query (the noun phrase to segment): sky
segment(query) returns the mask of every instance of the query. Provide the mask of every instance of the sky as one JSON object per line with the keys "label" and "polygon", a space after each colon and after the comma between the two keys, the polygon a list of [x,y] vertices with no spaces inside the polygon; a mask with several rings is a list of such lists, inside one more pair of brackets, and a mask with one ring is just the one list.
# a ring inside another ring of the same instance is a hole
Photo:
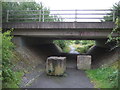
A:
{"label": "sky", "polygon": [[[108,9],[112,8],[112,7],[114,4],[119,2],[120,0],[34,0],[37,2],[42,2],[43,6],[49,8],[50,10],[73,10],[78,9],[78,10],[81,9]],[[85,19],[77,19],[78,22],[78,20],[81,21],[91,21],[89,18],[89,20],[87,19],[83,20]],[[73,17],[73,18],[76,16],[71,16],[67,15],[69,16],[59,15],[63,18],[64,17]],[[73,19],[64,19],[65,21],[69,21],[73,20],[71,21],[77,21]],[[92,22],[93,21],[97,22],[95,21],[100,21],[100,19],[95,19],[93,20],[92,18]],[[51,11],[51,13],[55,13],[55,12],[59,14],[60,12],[54,11],[56,12]],[[80,17],[88,17],[87,15],[85,16],[80,15]],[[94,16],[97,17],[104,17],[102,16]],[[89,15],[89,17],[94,17],[91,15]],[[68,14],[69,13],[70,13],[72,12],[69,12],[67,11]],[[61,13],[66,13],[64,12]],[[73,13],[74,13],[73,11],[72,14]]]}
{"label": "sky", "polygon": [[[8,1],[12,2],[16,1],[23,2],[30,2],[35,1],[39,3],[42,2],[43,6],[49,8],[51,10],[73,10],[78,9],[76,10],[85,9],[108,9],[112,8],[112,7],[114,4],[119,2],[120,4],[120,0],[3,0],[5,1],[9,2]],[[61,12],[57,11],[50,11],[50,14],[54,14],[53,15],[57,14],[57,16],[61,16],[59,18],[61,17],[63,20],[63,17],[65,21],[69,21],[73,20],[71,21],[76,21],[76,16],[75,16],[76,11],[60,11]],[[88,15],[90,16],[86,15],[77,15],[77,18],[81,17],[85,18],[83,17],[95,17],[93,16],[95,15]],[[77,19],[78,22],[79,21],[92,21],[89,19],[84,19],[86,20],[82,19]],[[71,14],[71,13],[74,14],[74,15],[61,15],[62,13],[65,14],[67,13],[68,14],[70,13]],[[96,16],[98,15],[95,16],[96,18],[100,18],[104,16],[103,15],[99,16],[101,15]],[[77,13],[81,13],[85,12],[83,13],[89,13],[84,11],[82,12],[77,11]],[[97,19],[92,20],[94,19],[91,20],[94,21],[100,21],[100,19],[97,20]],[[72,19],[65,19],[67,18],[74,18]],[[102,12],[105,13],[109,13],[107,12]],[[93,13],[95,12],[96,14],[95,10]]]}
{"label": "sky", "polygon": [[115,3],[120,1],[120,0],[34,0],[37,2],[42,2],[44,6],[51,9],[52,10],[60,10],[63,9],[61,10],[66,9],[107,9],[111,8],[114,3],[115,5]]}

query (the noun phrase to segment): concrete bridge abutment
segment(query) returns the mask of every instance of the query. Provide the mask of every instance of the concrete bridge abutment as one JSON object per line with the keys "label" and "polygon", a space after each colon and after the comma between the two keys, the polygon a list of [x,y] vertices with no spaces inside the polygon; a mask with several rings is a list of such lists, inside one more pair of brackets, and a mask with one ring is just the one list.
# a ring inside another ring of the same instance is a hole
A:
{"label": "concrete bridge abutment", "polygon": [[53,40],[48,39],[44,39],[37,37],[39,38],[35,37],[31,37],[21,36],[15,36],[12,41],[17,47],[21,47],[22,49],[22,46],[27,46],[25,45],[33,46],[38,45],[36,46],[44,44],[49,44],[53,43]]}
{"label": "concrete bridge abutment", "polygon": [[105,39],[101,39],[103,40],[95,40],[95,45],[98,47],[105,48],[109,48],[109,45],[105,43],[107,43],[107,40]]}
{"label": "concrete bridge abutment", "polygon": [[112,48],[115,46],[116,42],[107,42],[107,39],[98,39],[100,40],[95,40],[95,45],[98,47],[111,49]]}

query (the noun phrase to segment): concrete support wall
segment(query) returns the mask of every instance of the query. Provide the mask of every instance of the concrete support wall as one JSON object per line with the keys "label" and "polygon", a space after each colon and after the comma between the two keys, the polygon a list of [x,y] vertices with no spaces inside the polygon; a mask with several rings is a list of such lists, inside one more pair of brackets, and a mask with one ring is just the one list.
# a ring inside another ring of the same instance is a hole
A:
{"label": "concrete support wall", "polygon": [[14,37],[12,40],[13,43],[18,47],[22,47],[24,44],[23,38],[19,36],[18,37]]}
{"label": "concrete support wall", "polygon": [[19,57],[22,59],[18,61],[18,65],[19,67],[17,68],[23,68],[23,67],[29,70],[31,70],[31,68],[34,68],[39,67],[39,69],[43,69],[44,70],[46,60],[48,56],[56,55],[60,53],[60,51],[57,46],[52,43],[52,40],[46,39],[47,40],[39,38],[27,37],[19,37],[15,36],[12,41],[13,41],[13,42],[16,46],[16,48],[15,49],[18,56]]}
{"label": "concrete support wall", "polygon": [[106,44],[107,40],[106,39],[103,39],[99,40],[95,40],[95,42],[96,46],[106,48],[108,48],[108,44]]}
{"label": "concrete support wall", "polygon": [[109,48],[109,49],[114,47],[116,43],[117,42],[109,42],[108,44],[107,39],[98,39],[100,40],[95,40],[95,43],[97,47],[108,48]]}
{"label": "concrete support wall", "polygon": [[38,45],[45,44],[49,44],[53,42],[53,40],[48,39],[50,38],[46,39],[37,37],[23,37],[24,42],[28,45]]}
{"label": "concrete support wall", "polygon": [[26,46],[27,45],[31,46],[35,45],[48,44],[52,43],[53,41],[54,40],[44,39],[36,37],[27,37],[19,36],[15,36],[12,41],[13,41],[14,44],[18,47]]}
{"label": "concrete support wall", "polygon": [[40,52],[42,52],[47,55],[52,55],[53,54],[54,55],[60,52],[62,52],[60,48],[58,48],[58,45],[57,47],[54,43],[53,45],[53,40],[40,38],[38,37],[14,37],[13,39],[13,43],[17,46],[17,50],[18,49],[26,47],[29,48],[27,47],[31,47],[35,48],[33,47],[37,48]]}

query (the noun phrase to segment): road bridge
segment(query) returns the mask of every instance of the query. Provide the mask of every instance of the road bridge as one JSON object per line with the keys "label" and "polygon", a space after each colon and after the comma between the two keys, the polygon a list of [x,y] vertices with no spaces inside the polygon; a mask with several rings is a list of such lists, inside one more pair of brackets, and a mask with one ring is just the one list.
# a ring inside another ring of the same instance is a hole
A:
{"label": "road bridge", "polygon": [[[3,23],[3,28],[6,29],[14,28],[14,30],[13,35],[18,36],[30,36],[47,38],[60,39],[94,39],[92,40],[101,39],[107,39],[108,36],[115,26],[116,25],[112,22],[23,22],[19,23],[13,22],[9,22],[7,23]],[[112,35],[114,36],[118,36],[117,32],[116,34]]]}
{"label": "road bridge", "polygon": [[[113,14],[113,18],[109,18],[110,20],[105,21],[105,16],[109,16],[111,15],[110,11],[112,10],[104,9],[91,10],[89,9],[83,10],[79,10],[75,9],[77,10],[50,10],[50,13],[46,13],[46,11],[44,10],[31,10],[11,11],[7,11],[7,17],[5,22],[3,22],[3,26],[4,30],[14,28],[14,30],[12,34],[16,37],[37,37],[47,39],[45,40],[49,39],[53,40],[54,39],[62,39],[81,40],[85,39],[86,40],[99,40],[103,44],[103,40],[105,44],[105,42],[111,32],[115,26],[114,22],[115,20],[115,14]],[[119,36],[117,35],[119,34],[115,33],[114,32],[113,37]],[[100,46],[104,46],[105,45],[100,45]],[[28,13],[23,13],[26,12]],[[22,15],[21,13],[22,11]],[[112,20],[114,21],[111,21]]]}
{"label": "road bridge", "polygon": [[[111,10],[102,9],[104,10],[99,9],[101,10],[50,10],[50,13],[46,13],[46,11],[40,10],[33,10],[11,11],[7,11],[7,15],[6,13],[7,18],[5,19],[4,20],[3,25],[2,25],[4,30],[8,30],[9,29],[14,28],[14,31],[12,33],[14,36],[13,41],[17,46],[22,48],[25,52],[29,49],[28,47],[27,50],[24,50],[26,45],[27,46],[31,47],[34,51],[35,48],[35,54],[37,53],[42,59],[42,55],[46,57],[42,60],[46,60],[45,58],[48,56],[58,54],[59,52],[58,48],[55,47],[52,42],[55,40],[59,39],[62,40],[95,40],[96,42],[96,46],[91,49],[88,53],[88,54],[92,55],[92,62],[95,61],[105,61],[108,57],[110,56],[115,55],[116,57],[114,60],[116,60],[118,53],[112,54],[107,50],[110,50],[111,46],[113,47],[114,43],[105,44],[107,39],[108,39],[108,36],[111,32],[115,26],[115,22],[114,24],[115,18],[115,14],[111,15]],[[107,20],[106,21],[105,16],[113,16],[113,18],[107,18]],[[113,37],[119,36],[118,33],[115,33],[114,32]],[[104,58],[105,55],[107,58]],[[107,56],[109,53],[109,56]],[[28,56],[33,56],[31,55],[30,55]],[[18,51],[20,50],[19,48]]]}

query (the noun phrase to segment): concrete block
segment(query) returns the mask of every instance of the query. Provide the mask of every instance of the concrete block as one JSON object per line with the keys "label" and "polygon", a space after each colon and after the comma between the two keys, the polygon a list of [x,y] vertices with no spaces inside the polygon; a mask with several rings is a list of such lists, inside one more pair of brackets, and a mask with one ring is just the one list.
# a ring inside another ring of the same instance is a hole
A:
{"label": "concrete block", "polygon": [[77,58],[77,69],[86,70],[91,69],[91,55],[78,55]]}
{"label": "concrete block", "polygon": [[62,57],[52,56],[50,57],[48,57],[46,63],[46,71],[47,75],[52,75],[59,76],[64,74],[66,69],[66,57]]}

